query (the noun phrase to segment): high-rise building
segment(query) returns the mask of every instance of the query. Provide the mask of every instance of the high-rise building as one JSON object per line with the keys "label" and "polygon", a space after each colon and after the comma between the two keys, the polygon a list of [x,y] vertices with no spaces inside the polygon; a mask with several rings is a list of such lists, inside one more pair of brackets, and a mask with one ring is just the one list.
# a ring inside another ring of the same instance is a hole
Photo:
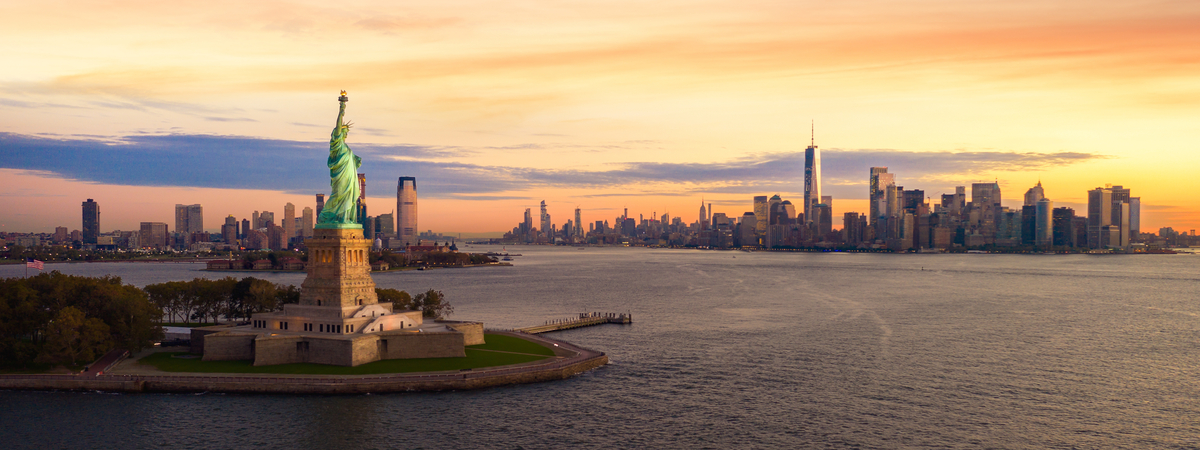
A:
{"label": "high-rise building", "polygon": [[1089,248],[1097,249],[1102,247],[1102,228],[1112,225],[1112,190],[1109,188],[1098,188],[1088,191],[1088,235],[1087,244]]}
{"label": "high-rise building", "polygon": [[886,204],[887,192],[890,186],[894,186],[894,175],[887,173],[888,167],[870,167],[869,190],[869,194],[868,198],[870,208],[868,221],[870,226],[874,227],[879,217],[886,215]]}
{"label": "high-rise building", "polygon": [[168,247],[168,226],[166,223],[154,222],[140,222],[139,234],[140,246],[145,248],[162,249]]}
{"label": "high-rise building", "polygon": [[59,243],[68,242],[69,236],[69,231],[67,227],[56,227],[54,237],[54,241]]}
{"label": "high-rise building", "polygon": [[233,215],[226,216],[225,222],[221,228],[222,239],[225,244],[232,245],[236,244],[237,242],[238,227],[237,220]]}
{"label": "high-rise building", "polygon": [[[754,232],[760,239],[765,238],[767,227],[769,223],[769,201],[767,196],[755,196],[753,199],[753,213],[756,218],[754,225]],[[747,243],[743,243],[743,245],[752,245]]]}
{"label": "high-rise building", "polygon": [[520,226],[521,237],[524,242],[530,242],[534,240],[532,235],[533,231],[533,222],[530,208],[525,208],[523,221]]}
{"label": "high-rise building", "polygon": [[1137,240],[1137,237],[1140,233],[1140,197],[1129,197],[1129,227],[1130,229],[1129,234],[1133,240]]}
{"label": "high-rise building", "polygon": [[248,219],[242,219],[240,228],[239,239],[246,239],[250,231],[253,229],[251,223]]}
{"label": "high-rise building", "polygon": [[260,212],[256,210],[257,211],[253,211],[251,221],[252,229],[258,229],[263,227],[262,222],[260,216]]}
{"label": "high-rise building", "polygon": [[578,237],[582,237],[583,236],[581,216],[581,210],[578,206],[575,210],[575,220],[574,235]]}
{"label": "high-rise building", "polygon": [[700,207],[699,214],[699,220],[698,222],[701,230],[708,229],[708,214],[706,210],[705,204],[702,199]]}
{"label": "high-rise building", "polygon": [[550,214],[548,214],[547,207],[545,200],[540,201],[540,222],[539,231],[544,238],[549,242],[553,242],[553,232]]}
{"label": "high-rise building", "polygon": [[395,228],[394,230],[395,222],[394,213],[389,213],[387,214],[382,214],[377,217],[377,224],[376,233],[379,235],[385,236],[389,238],[395,235]]}
{"label": "high-rise building", "polygon": [[1043,246],[1048,246],[1053,245],[1053,201],[1044,197],[1037,202],[1036,207],[1035,241],[1036,245]]}
{"label": "high-rise building", "polygon": [[395,230],[397,239],[404,245],[417,245],[418,226],[417,191],[415,177],[399,177],[397,191],[396,226]]}
{"label": "high-rise building", "polygon": [[[971,206],[973,210],[972,214],[974,230],[976,234],[995,237],[1001,205],[1001,191],[998,183],[972,183],[972,197]],[[975,218],[974,212],[978,213],[978,219]]]}
{"label": "high-rise building", "polygon": [[304,238],[309,238],[313,237],[314,229],[314,210],[310,207],[305,207],[302,211],[300,235]]}
{"label": "high-rise building", "polygon": [[358,223],[363,226],[364,233],[364,237],[370,240],[374,239],[373,234],[368,234],[366,225],[368,220],[366,197],[366,176],[362,173],[358,173],[357,175],[359,183],[359,196],[356,202],[356,211]]}
{"label": "high-rise building", "polygon": [[1044,198],[1045,198],[1044,191],[1039,179],[1037,184],[1025,193],[1024,206],[1037,206],[1037,202]]}
{"label": "high-rise building", "polygon": [[283,224],[282,223],[284,238],[284,249],[287,249],[289,241],[296,236],[295,217],[295,205],[289,202],[285,204]]}
{"label": "high-rise building", "polygon": [[176,232],[191,236],[191,234],[204,231],[203,222],[203,207],[199,204],[189,205],[175,204]]}
{"label": "high-rise building", "polygon": [[99,218],[100,214],[98,204],[94,200],[89,198],[87,201],[82,203],[82,242],[86,244],[97,244],[99,235]]}
{"label": "high-rise building", "polygon": [[325,201],[325,194],[316,194],[316,204],[315,217],[319,217],[323,209]]}
{"label": "high-rise building", "polygon": [[1077,246],[1076,238],[1073,225],[1075,221],[1074,209],[1065,207],[1054,208],[1052,213],[1053,241],[1053,246],[1065,246],[1072,247]]}
{"label": "high-rise building", "polygon": [[804,213],[807,221],[812,222],[814,208],[821,202],[820,183],[821,185],[821,169],[820,152],[814,141],[805,151],[805,166],[804,171],[805,175],[804,186]]}
{"label": "high-rise building", "polygon": [[266,211],[262,211],[259,215],[259,221],[261,222],[258,228],[268,228],[274,224],[274,217],[273,212]]}
{"label": "high-rise building", "polygon": [[1132,225],[1131,226],[1132,212],[1130,206],[1131,193],[1129,188],[1118,185],[1111,188],[1112,194],[1112,225],[1120,226],[1118,244],[1116,245],[1123,248],[1128,246],[1130,241]]}

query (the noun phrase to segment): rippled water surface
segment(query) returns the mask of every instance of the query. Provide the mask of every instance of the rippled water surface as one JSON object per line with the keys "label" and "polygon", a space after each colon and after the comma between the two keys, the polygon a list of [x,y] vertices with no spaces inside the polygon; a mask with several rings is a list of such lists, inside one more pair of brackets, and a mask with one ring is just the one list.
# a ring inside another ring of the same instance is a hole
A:
{"label": "rippled water surface", "polygon": [[[485,321],[489,327],[506,328],[530,325],[584,311],[633,312],[635,325],[607,325],[555,333],[555,337],[609,353],[610,365],[564,381],[462,392],[342,396],[163,395],[0,391],[0,443],[5,448],[490,448],[802,448],[806,447],[915,448],[1200,448],[1200,256],[1094,256],[794,254],[598,248],[509,247],[517,256],[514,267],[376,274],[377,285],[415,292],[431,288],[443,290],[456,308],[455,318]],[[136,285],[214,275],[193,264],[100,263],[46,265],[66,273],[89,275],[115,274]],[[269,274],[270,281],[300,284],[302,274]],[[5,266],[0,276],[21,276],[23,268]]]}

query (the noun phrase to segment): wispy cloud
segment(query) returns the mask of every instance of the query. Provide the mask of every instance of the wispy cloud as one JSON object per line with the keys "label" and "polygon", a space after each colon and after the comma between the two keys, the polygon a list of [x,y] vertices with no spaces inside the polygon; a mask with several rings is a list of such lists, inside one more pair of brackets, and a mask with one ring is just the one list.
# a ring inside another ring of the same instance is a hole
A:
{"label": "wispy cloud", "polygon": [[[321,190],[328,182],[324,161],[328,146],[318,143],[208,135],[131,135],[114,140],[52,138],[0,133],[0,167],[51,172],[70,178],[107,184],[268,189],[302,193]],[[796,192],[802,178],[803,153],[795,152],[754,155],[723,162],[703,163],[634,162],[611,164],[596,170],[550,169],[462,163],[451,159],[472,154],[470,148],[364,144],[352,146],[366,161],[364,167],[371,196],[393,195],[396,176],[419,176],[424,196],[479,200],[525,198],[513,193],[536,188],[585,188],[597,190],[587,196],[681,196],[703,192],[749,194]],[[869,167],[886,165],[902,185],[934,191],[943,184],[960,184],[987,174],[1042,170],[1108,158],[1104,155],[1076,152],[1041,153],[962,151],[920,152],[885,150],[828,150],[822,155],[826,190],[841,198],[861,198]]]}

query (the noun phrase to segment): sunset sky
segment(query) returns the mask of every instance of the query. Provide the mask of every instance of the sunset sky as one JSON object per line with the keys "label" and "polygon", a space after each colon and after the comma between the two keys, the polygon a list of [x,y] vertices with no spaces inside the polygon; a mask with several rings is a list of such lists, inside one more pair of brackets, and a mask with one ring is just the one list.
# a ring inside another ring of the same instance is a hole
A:
{"label": "sunset sky", "polygon": [[751,210],[752,196],[778,194],[797,203],[802,191],[802,155],[815,122],[815,143],[823,150],[824,193],[834,196],[834,215],[866,209],[868,167],[888,166],[899,184],[936,198],[958,185],[997,180],[1008,206],[1019,206],[1024,191],[1041,180],[1048,198],[1086,215],[1086,190],[1107,184],[1124,185],[1142,198],[1142,231],[1198,229],[1200,212],[1200,2],[1190,1],[655,1],[444,1],[430,2],[55,2],[4,2],[0,59],[0,231],[53,231],[54,226],[81,227],[80,203],[91,197],[101,204],[101,230],[135,229],[142,220],[174,224],[173,205],[201,203],[208,229],[216,231],[227,214],[246,219],[254,209],[282,214],[284,202],[313,207],[313,193],[328,193],[327,146],[341,88],[349,91],[350,146],[364,159],[371,215],[393,211],[397,176],[417,176],[421,229],[454,234],[508,231],[543,199],[560,227],[581,206],[586,222],[654,212],[696,220],[701,197],[732,217]]}

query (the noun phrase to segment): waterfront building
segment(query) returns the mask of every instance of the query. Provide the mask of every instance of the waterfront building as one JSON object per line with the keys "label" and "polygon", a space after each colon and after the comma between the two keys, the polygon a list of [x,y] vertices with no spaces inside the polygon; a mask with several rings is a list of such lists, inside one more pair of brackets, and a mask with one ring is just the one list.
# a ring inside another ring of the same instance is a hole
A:
{"label": "waterfront building", "polygon": [[1054,208],[1052,213],[1053,241],[1053,246],[1064,246],[1073,247],[1077,246],[1076,235],[1074,231],[1074,225],[1076,217],[1073,208],[1063,207]]}
{"label": "waterfront building", "polygon": [[540,201],[540,230],[539,228],[540,233],[547,241],[552,242],[553,236],[553,232],[550,215],[547,210],[547,206],[545,200]]}
{"label": "waterfront building", "polygon": [[99,219],[100,215],[98,203],[89,198],[87,201],[82,203],[82,243],[87,244],[97,244],[99,236]]}
{"label": "waterfront building", "polygon": [[1129,197],[1129,226],[1131,239],[1136,239],[1140,234],[1140,197]]}
{"label": "waterfront building", "polygon": [[416,245],[417,241],[418,227],[417,190],[415,177],[399,177],[397,189],[397,201],[395,230],[397,239],[404,245]]}
{"label": "waterfront building", "polygon": [[894,185],[894,175],[887,173],[888,167],[871,167],[870,171],[868,199],[870,208],[868,221],[870,226],[875,227],[878,218],[882,216],[886,210],[883,203],[886,198],[884,192],[890,185]]}
{"label": "waterfront building", "polygon": [[806,218],[811,224],[814,210],[817,204],[821,203],[821,194],[820,190],[821,178],[821,171],[820,152],[814,140],[810,146],[806,148],[805,152],[804,183],[804,213]]}
{"label": "waterfront building", "polygon": [[1035,205],[1023,205],[1021,212],[1021,220],[1022,224],[1021,231],[1021,241],[1022,245],[1035,245],[1036,241],[1037,207],[1036,203]]}
{"label": "waterfront building", "polygon": [[1048,246],[1053,245],[1053,201],[1044,197],[1037,202],[1036,209],[1035,240],[1036,245],[1041,246]]}
{"label": "waterfront building", "polygon": [[582,227],[581,210],[578,206],[575,210],[574,231],[573,236],[581,238],[583,236]]}
{"label": "waterfront building", "polygon": [[750,247],[759,245],[758,235],[757,231],[758,225],[757,215],[753,212],[745,212],[738,224],[738,245],[744,247]]}
{"label": "waterfront building", "polygon": [[69,236],[68,227],[56,227],[54,237],[54,242],[63,243],[68,242]]}
{"label": "waterfront building", "polygon": [[1102,229],[1112,224],[1112,190],[1109,188],[1098,188],[1088,191],[1088,235],[1087,244],[1089,248],[1097,249],[1104,248],[1104,242],[1108,240],[1101,237]]}
{"label": "waterfront building", "polygon": [[[765,237],[767,227],[769,223],[769,202],[767,196],[755,196],[753,199],[753,212],[756,217],[754,228],[754,232],[760,242]],[[743,246],[747,245],[744,241]]]}
{"label": "waterfront building", "polygon": [[168,224],[159,222],[140,222],[139,233],[140,244],[142,247],[156,249],[164,249],[168,247],[168,239],[169,235],[168,230]]}

